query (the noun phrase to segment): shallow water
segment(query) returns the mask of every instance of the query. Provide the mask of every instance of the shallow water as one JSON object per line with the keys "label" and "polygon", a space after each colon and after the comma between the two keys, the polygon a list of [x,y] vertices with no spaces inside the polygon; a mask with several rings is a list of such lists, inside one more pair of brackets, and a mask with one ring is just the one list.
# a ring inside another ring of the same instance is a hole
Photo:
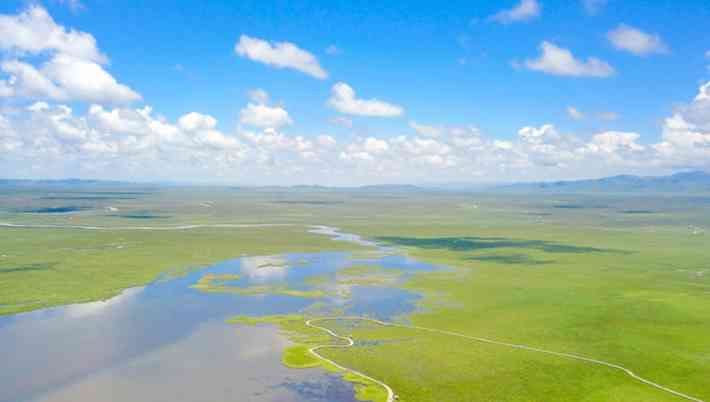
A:
{"label": "shallow water", "polygon": [[[19,401],[116,401],[139,400],[164,401],[354,401],[352,385],[320,370],[287,369],[281,363],[281,351],[289,342],[272,326],[245,327],[225,324],[225,319],[237,315],[261,316],[302,312],[310,308],[324,313],[339,312],[388,319],[414,310],[419,295],[392,287],[348,285],[347,291],[320,298],[306,298],[275,294],[247,295],[205,292],[190,287],[206,274],[240,274],[239,280],[227,282],[227,286],[244,287],[271,285],[286,286],[290,289],[311,290],[308,278],[328,276],[353,264],[374,265],[403,272],[435,269],[431,266],[402,256],[383,255],[365,260],[354,260],[348,253],[324,252],[241,258],[222,262],[180,277],[162,279],[144,287],[128,289],[108,301],[70,305],[9,316],[0,317],[0,402]],[[343,240],[372,243],[355,237],[347,238],[327,227],[327,234]]]}

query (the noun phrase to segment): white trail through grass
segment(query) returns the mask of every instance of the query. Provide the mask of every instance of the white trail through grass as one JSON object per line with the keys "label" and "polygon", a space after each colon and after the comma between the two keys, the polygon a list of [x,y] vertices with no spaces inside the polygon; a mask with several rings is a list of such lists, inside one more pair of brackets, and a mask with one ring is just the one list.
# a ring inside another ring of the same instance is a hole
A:
{"label": "white trail through grass", "polygon": [[375,379],[355,370],[341,366],[317,353],[317,349],[329,347],[349,348],[355,344],[351,337],[339,335],[332,330],[313,324],[314,322],[332,320],[356,320],[370,322],[383,326],[395,327],[441,334],[496,345],[572,359],[603,366],[621,371],[636,380],[662,391],[684,399],[696,402],[705,402],[704,400],[682,393],[646,379],[638,375],[631,370],[620,365],[596,359],[563,352],[559,352],[518,344],[509,343],[440,329],[393,323],[365,317],[349,316],[342,317],[326,317],[311,319],[306,321],[307,326],[321,330],[336,338],[348,341],[348,345],[321,345],[311,348],[310,352],[317,357],[341,369],[365,378],[382,386],[387,390],[388,396],[387,402],[393,402],[395,398],[395,393],[388,385],[381,381]]}

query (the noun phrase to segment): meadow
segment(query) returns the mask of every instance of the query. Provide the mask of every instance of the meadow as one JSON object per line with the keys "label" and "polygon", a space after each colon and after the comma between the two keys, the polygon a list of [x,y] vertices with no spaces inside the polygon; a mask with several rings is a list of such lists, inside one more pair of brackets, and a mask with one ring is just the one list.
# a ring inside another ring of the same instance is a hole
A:
{"label": "meadow", "polygon": [[[601,359],[627,367],[645,378],[703,400],[710,400],[710,320],[710,197],[703,195],[533,195],[477,193],[329,190],[322,189],[262,190],[204,188],[150,188],[142,189],[85,192],[46,190],[5,191],[0,196],[0,222],[34,225],[96,225],[114,230],[78,230],[47,228],[0,228],[0,315],[55,305],[107,298],[126,288],[241,255],[262,255],[329,250],[364,250],[361,246],[307,233],[308,225],[325,224],[390,245],[419,260],[442,265],[450,269],[412,274],[401,286],[423,295],[416,313],[396,318],[400,322]],[[648,386],[614,370],[582,362],[399,327],[385,327],[342,320],[322,324],[351,335],[356,343],[351,349],[322,349],[322,355],[388,383],[404,401],[672,401],[681,399]],[[284,360],[294,367],[315,365],[304,346],[337,342],[304,324],[304,316],[240,319],[237,323],[266,321],[270,325],[280,325],[300,346],[287,350]],[[289,224],[285,226],[239,227],[203,227],[186,230],[132,230],[135,226],[168,227],[184,225]],[[393,286],[380,272],[354,269],[346,279]],[[383,395],[370,385],[361,388],[362,399],[382,400]]]}

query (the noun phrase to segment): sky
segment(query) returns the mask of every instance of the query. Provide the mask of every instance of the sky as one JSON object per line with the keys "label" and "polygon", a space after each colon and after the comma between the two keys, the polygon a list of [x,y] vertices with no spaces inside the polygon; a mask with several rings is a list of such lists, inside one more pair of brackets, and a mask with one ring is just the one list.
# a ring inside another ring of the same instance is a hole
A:
{"label": "sky", "polygon": [[392,183],[468,183],[578,179],[620,174],[657,175],[692,169],[710,170],[710,7],[706,0],[666,1],[603,0],[393,1],[212,1],[199,4],[189,1],[44,0],[36,2],[5,0],[0,4],[0,177],[57,179],[66,177],[140,181],[169,181],[252,185],[295,184],[348,185]]}

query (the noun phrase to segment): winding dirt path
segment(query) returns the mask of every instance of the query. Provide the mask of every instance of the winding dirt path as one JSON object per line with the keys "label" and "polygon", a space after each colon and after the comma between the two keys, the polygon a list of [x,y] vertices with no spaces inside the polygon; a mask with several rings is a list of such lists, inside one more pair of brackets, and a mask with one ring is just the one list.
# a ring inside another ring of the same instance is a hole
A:
{"label": "winding dirt path", "polygon": [[388,385],[381,381],[375,379],[355,370],[341,366],[317,353],[318,349],[331,347],[346,348],[353,346],[354,342],[350,337],[342,336],[327,328],[315,325],[312,322],[331,320],[357,320],[375,323],[379,325],[423,331],[457,337],[495,345],[536,352],[582,361],[603,366],[621,371],[632,378],[657,389],[681,398],[696,402],[705,402],[704,400],[679,392],[639,376],[629,369],[619,365],[601,360],[586,357],[562,352],[557,352],[529,346],[498,341],[480,337],[471,336],[451,331],[433,328],[392,323],[365,317],[349,316],[341,317],[325,317],[307,320],[306,325],[323,331],[336,338],[347,341],[348,345],[322,345],[311,348],[309,351],[318,358],[330,363],[343,370],[350,372],[374,382],[382,386],[387,390],[388,396],[387,402],[393,402],[396,395]]}
{"label": "winding dirt path", "polygon": [[309,348],[309,352],[316,357],[344,371],[350,372],[375,383],[385,388],[387,395],[387,402],[394,402],[396,397],[394,391],[385,383],[353,369],[345,367],[319,354],[318,350],[326,348],[348,348],[353,346],[354,342],[350,337],[339,335],[330,329],[313,324],[313,322],[327,320],[331,320],[334,318],[318,318],[307,320],[305,324],[310,327],[318,329],[327,333],[337,339],[345,340],[348,344],[334,345],[320,345]]}

